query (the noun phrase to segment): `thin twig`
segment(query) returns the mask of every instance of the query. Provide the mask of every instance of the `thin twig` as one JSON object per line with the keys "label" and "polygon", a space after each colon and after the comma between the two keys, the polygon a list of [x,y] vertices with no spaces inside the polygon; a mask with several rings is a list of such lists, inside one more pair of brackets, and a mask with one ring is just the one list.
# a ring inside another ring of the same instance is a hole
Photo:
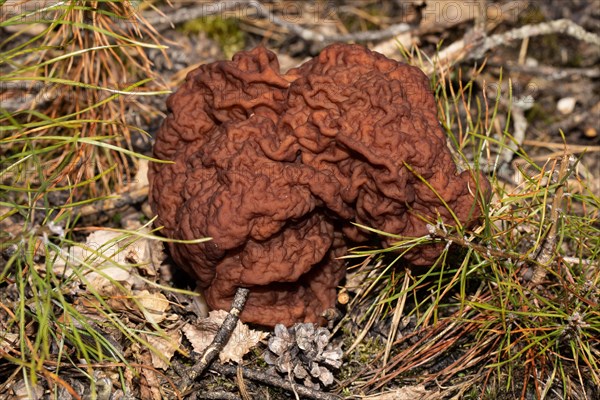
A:
{"label": "thin twig", "polygon": [[566,256],[562,256],[561,259],[566,262],[577,265],[580,264],[585,266],[598,265],[598,263],[594,260],[590,259],[586,259],[578,257]]}
{"label": "thin twig", "polygon": [[212,342],[204,351],[197,362],[188,370],[183,378],[189,382],[192,382],[203,374],[206,369],[211,365],[217,356],[222,350],[228,341],[239,320],[239,316],[243,309],[249,293],[249,289],[245,288],[238,288],[232,303],[229,313],[223,322]]}
{"label": "thin twig", "polygon": [[[304,398],[308,398],[316,400],[338,400],[341,398],[336,395],[324,393],[299,384],[294,383],[277,376],[254,370],[242,367],[242,373],[245,378],[264,383],[270,386],[279,388],[296,393]],[[221,374],[231,376],[237,376],[237,368],[234,366],[225,365],[215,362],[211,367],[211,369]]]}

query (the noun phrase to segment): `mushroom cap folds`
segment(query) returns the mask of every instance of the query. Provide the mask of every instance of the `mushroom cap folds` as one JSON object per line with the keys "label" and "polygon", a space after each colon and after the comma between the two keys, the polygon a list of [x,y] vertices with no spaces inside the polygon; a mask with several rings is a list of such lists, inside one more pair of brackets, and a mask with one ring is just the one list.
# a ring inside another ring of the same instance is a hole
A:
{"label": "mushroom cap folds", "polygon": [[[352,222],[401,236],[420,236],[428,234],[426,224],[441,220],[449,224],[472,225],[480,216],[477,190],[487,193],[489,185],[485,177],[465,171],[459,174],[446,145],[446,138],[437,119],[437,107],[426,76],[417,68],[395,61],[358,45],[335,44],[324,49],[319,56],[282,75],[275,54],[261,47],[234,55],[233,60],[206,64],[189,73],[184,84],[167,101],[168,115],[157,134],[154,155],[173,164],[153,163],[150,170],[150,202],[166,237],[181,239],[212,237],[211,241],[198,244],[168,244],[175,262],[198,279],[210,307],[228,309],[237,287],[252,288],[240,319],[266,326],[304,322],[323,322],[321,314],[335,305],[336,287],[346,272],[340,258],[349,245],[359,243],[370,237]],[[431,264],[441,252],[440,244],[415,247],[405,257],[415,265]],[[383,245],[391,245],[392,237],[382,237]]]}

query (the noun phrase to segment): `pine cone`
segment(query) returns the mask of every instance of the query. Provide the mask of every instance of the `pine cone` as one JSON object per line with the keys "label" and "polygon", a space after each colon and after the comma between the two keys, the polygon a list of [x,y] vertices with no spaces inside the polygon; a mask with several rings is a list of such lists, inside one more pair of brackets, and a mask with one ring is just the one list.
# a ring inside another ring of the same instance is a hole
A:
{"label": "pine cone", "polygon": [[274,333],[269,340],[268,345],[269,349],[264,356],[266,362],[274,367],[281,373],[303,381],[304,385],[309,387],[318,388],[319,382],[325,386],[331,385],[334,380],[333,375],[330,369],[338,369],[342,363],[342,356],[341,343],[336,345],[329,343],[330,332],[325,328],[317,327],[313,324],[305,323],[299,323],[288,329],[283,325],[279,324],[275,326]]}

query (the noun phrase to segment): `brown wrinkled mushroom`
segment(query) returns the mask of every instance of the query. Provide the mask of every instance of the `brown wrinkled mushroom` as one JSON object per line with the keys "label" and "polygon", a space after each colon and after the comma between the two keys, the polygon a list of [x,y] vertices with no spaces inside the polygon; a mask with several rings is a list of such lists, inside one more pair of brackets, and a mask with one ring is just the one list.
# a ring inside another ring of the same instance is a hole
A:
{"label": "brown wrinkled mushroom", "polygon": [[[267,326],[305,322],[322,322],[321,313],[335,305],[336,287],[345,273],[341,257],[349,246],[369,237],[350,223],[354,222],[405,237],[427,235],[426,224],[441,218],[446,224],[456,224],[444,203],[450,207],[463,225],[471,225],[479,218],[477,184],[469,171],[458,174],[436,116],[436,104],[426,76],[418,69],[356,45],[334,44],[323,50],[319,56],[282,75],[275,54],[261,47],[234,55],[233,60],[206,64],[191,72],[182,86],[167,102],[169,113],[157,136],[154,151],[156,158],[174,161],[173,165],[153,163],[150,173],[150,202],[166,237],[181,239],[212,237],[212,241],[194,245],[169,244],[174,261],[198,279],[210,307],[228,309],[238,286],[252,289],[240,319]],[[430,244],[413,250],[405,257],[415,265],[432,264],[442,247]],[[477,183],[487,191],[487,179],[478,176]],[[394,240],[382,237],[385,246]]]}

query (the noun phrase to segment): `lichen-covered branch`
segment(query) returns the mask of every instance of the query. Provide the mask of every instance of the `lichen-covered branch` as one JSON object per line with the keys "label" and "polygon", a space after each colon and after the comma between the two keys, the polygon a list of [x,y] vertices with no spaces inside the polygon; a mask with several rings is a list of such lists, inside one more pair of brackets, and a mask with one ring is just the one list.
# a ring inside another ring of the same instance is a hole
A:
{"label": "lichen-covered branch", "polygon": [[209,367],[227,343],[239,320],[239,316],[244,307],[248,296],[249,290],[245,288],[238,288],[232,303],[229,313],[218,330],[212,342],[204,351],[196,363],[187,373],[186,379],[191,382],[203,374],[207,367]]}

